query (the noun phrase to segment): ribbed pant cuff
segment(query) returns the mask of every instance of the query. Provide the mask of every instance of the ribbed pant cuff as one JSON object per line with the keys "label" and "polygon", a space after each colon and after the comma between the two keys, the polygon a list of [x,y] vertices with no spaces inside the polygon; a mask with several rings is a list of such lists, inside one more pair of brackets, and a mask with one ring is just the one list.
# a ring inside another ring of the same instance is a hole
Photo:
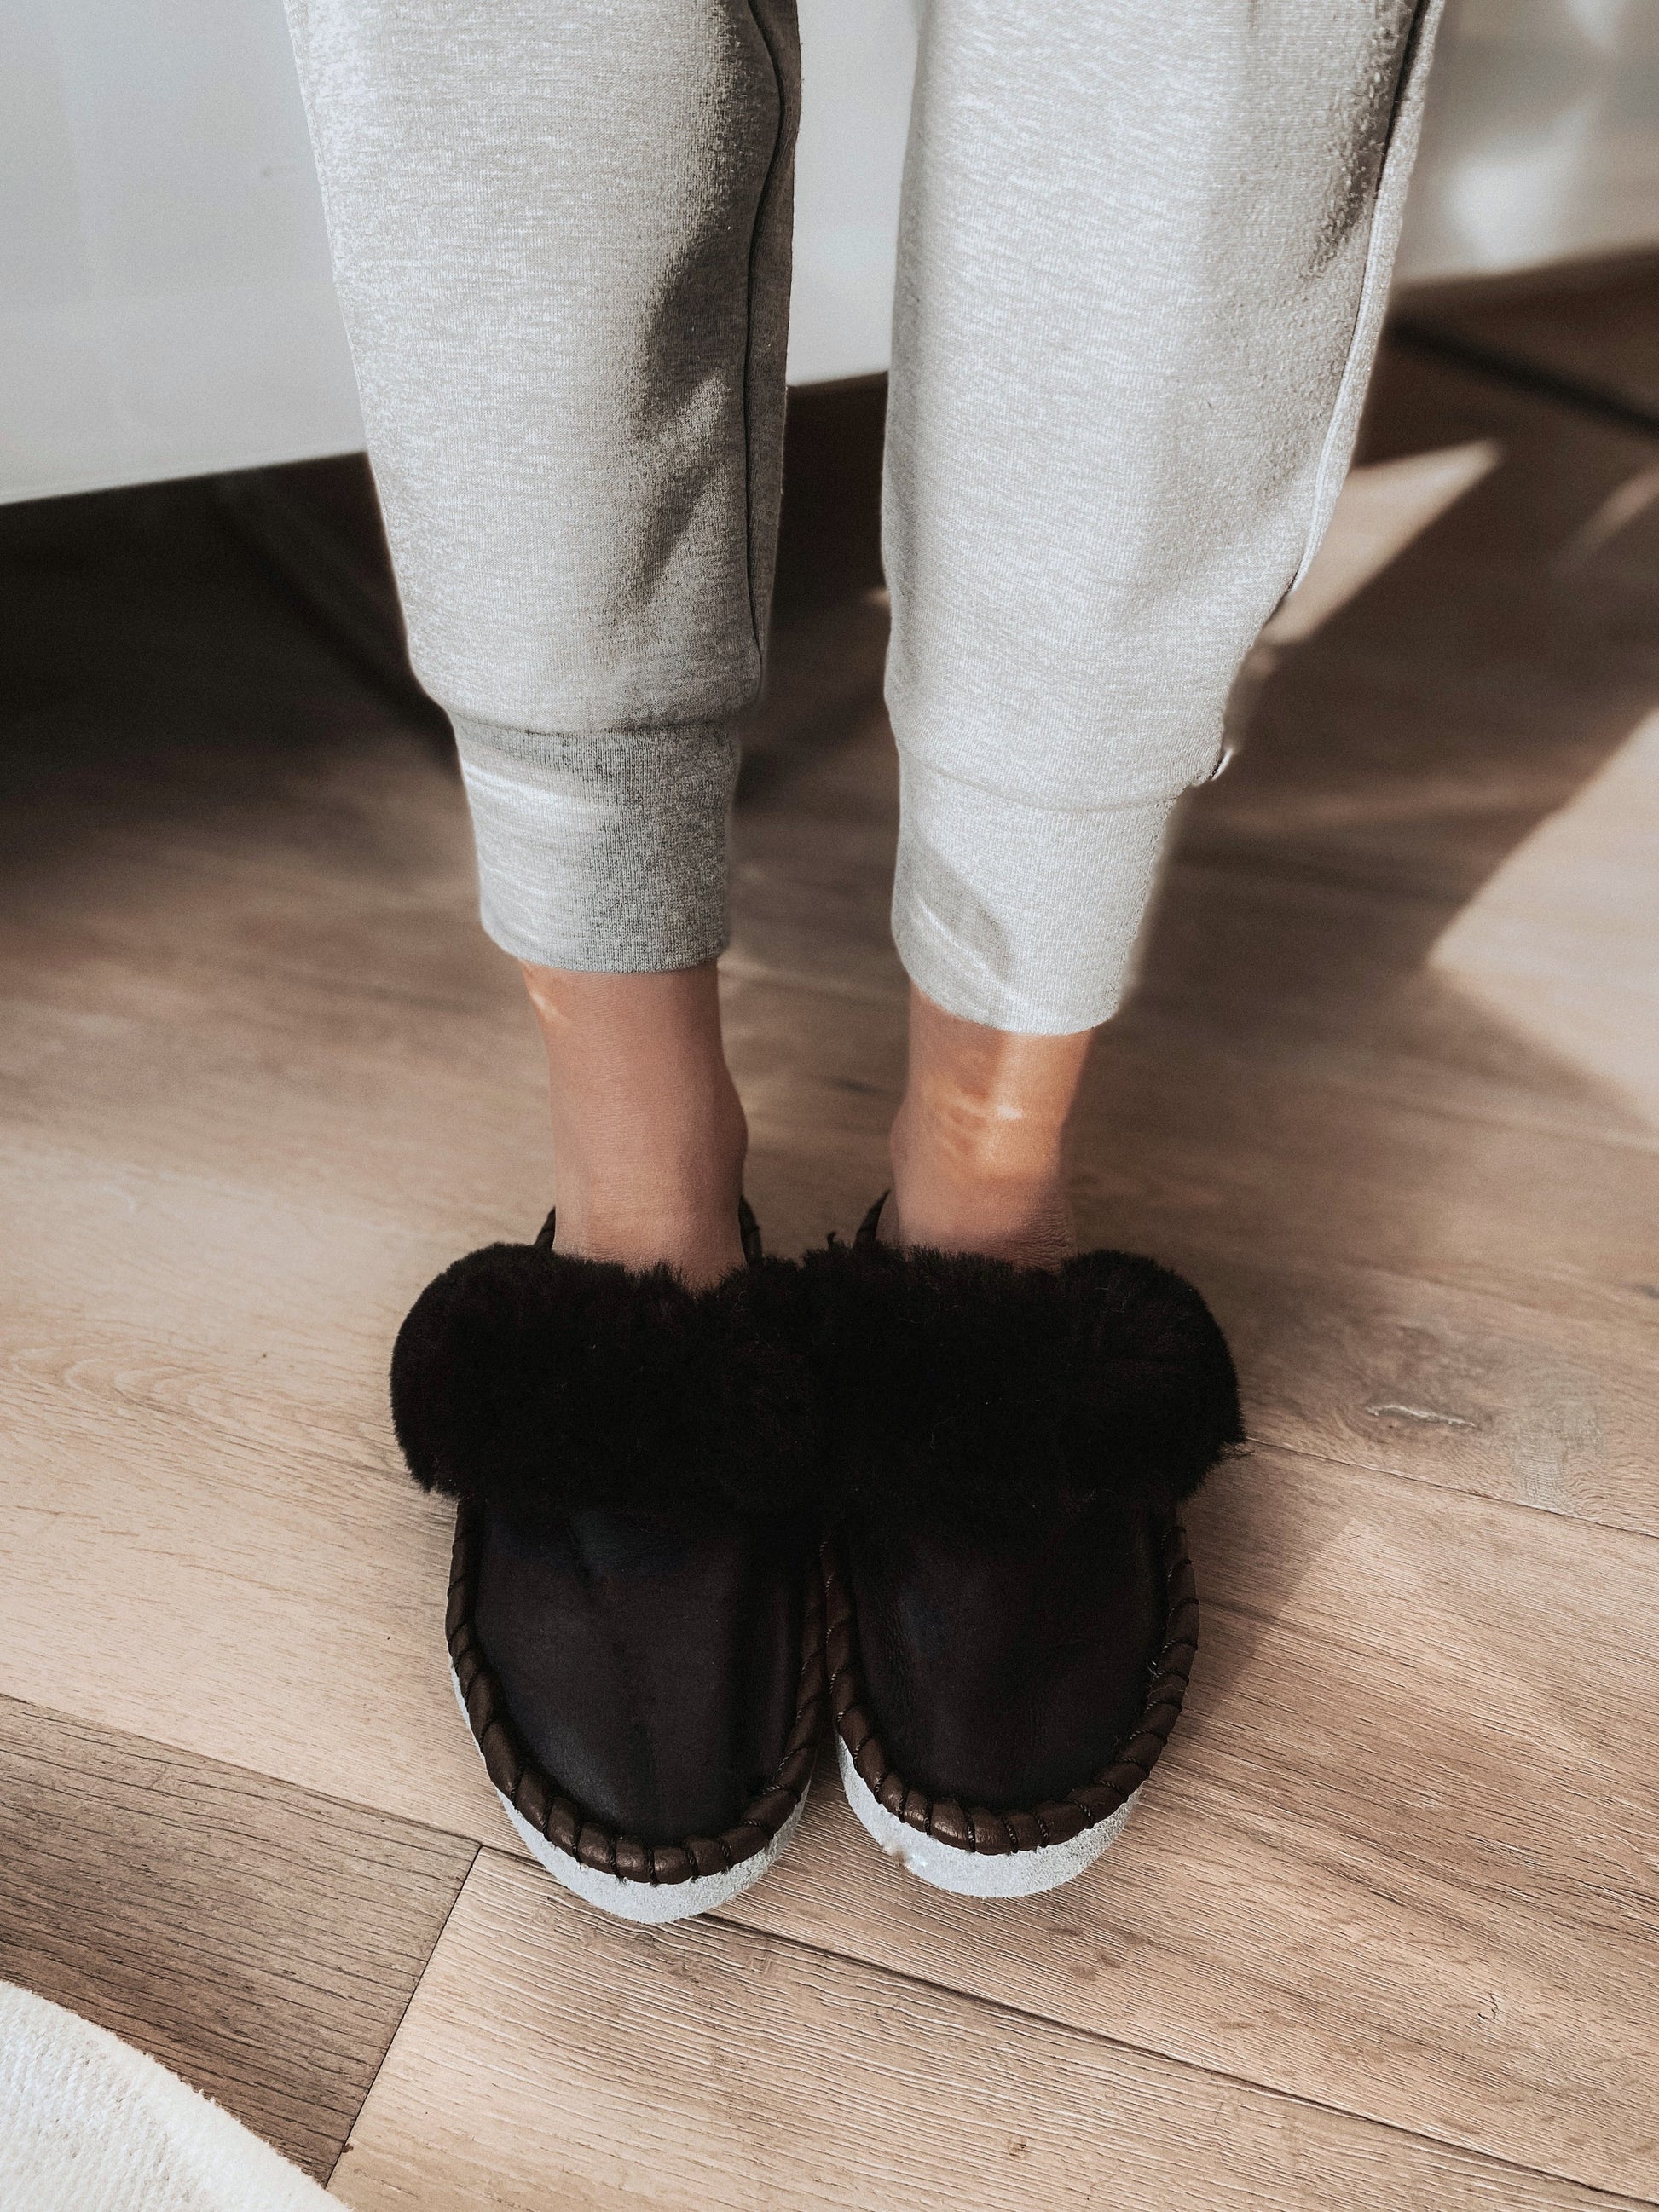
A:
{"label": "ribbed pant cuff", "polygon": [[1181,793],[1100,809],[1060,810],[1024,804],[945,775],[901,755],[902,812],[893,911],[894,939],[908,975],[930,1000],[962,1018],[1018,1034],[1065,1035],[1095,1027],[1116,1011],[1131,978],[1137,941],[1156,884],[1171,814]]}
{"label": "ribbed pant cuff", "polygon": [[707,722],[593,733],[541,733],[456,718],[453,724],[476,838],[483,927],[499,946],[522,961],[565,969],[626,973],[683,969],[718,957],[727,943],[726,828],[738,763],[738,744],[726,724]]}

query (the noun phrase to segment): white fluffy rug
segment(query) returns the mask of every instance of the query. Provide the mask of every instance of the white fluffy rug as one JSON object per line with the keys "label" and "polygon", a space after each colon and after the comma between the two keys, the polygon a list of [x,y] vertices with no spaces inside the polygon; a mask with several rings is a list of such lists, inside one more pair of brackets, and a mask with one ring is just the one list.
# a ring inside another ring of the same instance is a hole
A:
{"label": "white fluffy rug", "polygon": [[7,2212],[339,2212],[337,2203],[290,2163],[163,2066],[69,2011],[15,1986],[0,1983],[0,2203]]}

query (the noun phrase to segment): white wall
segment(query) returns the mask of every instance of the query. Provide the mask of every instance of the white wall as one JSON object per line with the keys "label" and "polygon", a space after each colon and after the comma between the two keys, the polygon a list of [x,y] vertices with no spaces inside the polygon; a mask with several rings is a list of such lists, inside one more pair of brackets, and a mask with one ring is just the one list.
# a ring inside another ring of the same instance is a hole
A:
{"label": "white wall", "polygon": [[915,37],[910,0],[800,0],[804,107],[797,155],[795,256],[789,359],[791,382],[805,383],[884,370],[888,364],[898,198],[915,57]]}
{"label": "white wall", "polygon": [[[362,435],[280,0],[0,0],[0,500],[212,471],[355,448]],[[1401,265],[1412,278],[1505,266],[1659,239],[1659,0],[1454,0]],[[877,370],[887,362],[895,217],[915,42],[910,0],[801,0],[805,100],[799,163],[792,379],[805,382]]]}
{"label": "white wall", "polygon": [[333,294],[313,169],[280,0],[0,0],[0,495],[10,499],[347,450],[362,442],[356,395]]}
{"label": "white wall", "polygon": [[1573,256],[1659,244],[1659,0],[1454,0],[1431,82],[1422,149],[1410,198],[1397,275],[1406,282],[1507,270]]}

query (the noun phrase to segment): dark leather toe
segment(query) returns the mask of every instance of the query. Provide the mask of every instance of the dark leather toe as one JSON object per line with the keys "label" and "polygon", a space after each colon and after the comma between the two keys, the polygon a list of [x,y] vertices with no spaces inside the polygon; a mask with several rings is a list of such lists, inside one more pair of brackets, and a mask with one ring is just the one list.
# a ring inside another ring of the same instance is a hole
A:
{"label": "dark leather toe", "polygon": [[869,1712],[892,1767],[928,1796],[998,1808],[1021,1808],[1061,1797],[1103,1771],[1138,1727],[1164,1633],[1167,1596],[1161,1532],[1151,1518],[1099,1504],[1050,1518],[1040,1531],[1016,1540],[987,1542],[903,1524],[850,1525],[840,1539]]}
{"label": "dark leather toe", "polygon": [[495,1510],[484,1515],[474,1616],[475,1631],[527,1747],[556,1784],[600,1822],[648,1844],[721,1834],[777,1771],[795,1717],[809,1541],[793,1525],[711,1510],[647,1516],[589,1508],[530,1533]]}

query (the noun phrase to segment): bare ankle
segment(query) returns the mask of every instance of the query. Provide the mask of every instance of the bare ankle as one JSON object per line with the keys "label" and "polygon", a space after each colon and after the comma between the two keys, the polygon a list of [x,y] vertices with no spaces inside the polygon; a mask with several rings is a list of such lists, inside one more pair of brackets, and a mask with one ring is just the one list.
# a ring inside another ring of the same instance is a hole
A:
{"label": "bare ankle", "polygon": [[738,1215],[746,1144],[746,1121],[722,1054],[715,975],[711,963],[703,969],[633,975],[608,975],[526,969],[526,982],[547,1049],[556,1166],[556,1249],[641,1269],[665,1263],[696,1288],[715,1282],[743,1263]]}
{"label": "bare ankle", "polygon": [[653,1206],[641,1210],[599,1198],[598,1204],[563,1203],[563,1182],[553,1243],[556,1249],[570,1256],[617,1263],[636,1272],[666,1264],[692,1289],[709,1287],[744,1264],[737,1195],[722,1206]]}
{"label": "bare ankle", "polygon": [[904,1243],[947,1250],[985,1252],[1026,1265],[1059,1266],[1076,1248],[1068,1193],[1067,1131],[1091,1039],[1086,1033],[1073,1036],[1025,1036],[999,1031],[948,1013],[913,991],[908,1081],[890,1139],[895,1193],[882,1232]]}
{"label": "bare ankle", "polygon": [[960,1146],[940,1146],[902,1117],[892,1133],[893,1193],[882,1217],[880,1234],[885,1241],[947,1251],[983,1253],[1026,1266],[1058,1267],[1075,1250],[1076,1242],[1063,1153],[1058,1151],[1048,1164],[1020,1172],[998,1171],[994,1164],[964,1153]]}

